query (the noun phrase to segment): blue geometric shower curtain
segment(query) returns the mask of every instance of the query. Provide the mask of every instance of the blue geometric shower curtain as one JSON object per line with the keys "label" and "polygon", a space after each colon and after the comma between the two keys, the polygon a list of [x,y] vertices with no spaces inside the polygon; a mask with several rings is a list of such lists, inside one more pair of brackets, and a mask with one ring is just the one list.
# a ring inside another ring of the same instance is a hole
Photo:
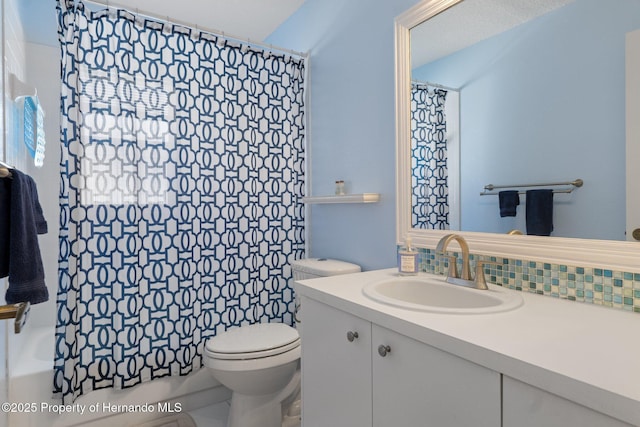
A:
{"label": "blue geometric shower curtain", "polygon": [[427,85],[413,83],[411,94],[411,122],[412,202],[412,227],[423,229],[449,229],[449,204],[446,127],[446,118],[444,110],[447,91],[440,89],[430,89]]}
{"label": "blue geometric shower curtain", "polygon": [[80,1],[58,0],[59,36],[62,54],[62,131],[60,248],[54,389],[67,404],[80,395],[101,388],[124,388],[167,375],[185,375],[201,367],[205,339],[236,325],[271,321],[291,324],[294,303],[289,262],[304,256],[304,210],[301,201],[304,189],[304,61],[241,46],[197,30],[141,18],[123,10],[88,12]]}

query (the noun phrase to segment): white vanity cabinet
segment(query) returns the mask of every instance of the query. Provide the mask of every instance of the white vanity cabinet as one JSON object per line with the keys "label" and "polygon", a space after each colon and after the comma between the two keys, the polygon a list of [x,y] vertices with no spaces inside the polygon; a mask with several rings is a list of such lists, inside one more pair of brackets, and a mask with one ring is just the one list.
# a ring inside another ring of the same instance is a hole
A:
{"label": "white vanity cabinet", "polygon": [[[301,303],[302,322],[300,327],[302,342],[301,370],[302,374],[302,407],[304,427],[372,427],[371,394],[372,387],[371,368],[371,324],[367,321],[303,297]],[[353,334],[350,342],[347,336],[349,332]]]}
{"label": "white vanity cabinet", "polygon": [[503,427],[631,427],[631,425],[617,420],[588,408],[519,381],[504,375],[503,380]]}
{"label": "white vanity cabinet", "polygon": [[500,425],[500,374],[400,334],[376,325],[372,325],[373,361],[373,425],[381,427],[390,426],[400,426],[413,427],[418,426],[495,427]]}
{"label": "white vanity cabinet", "polygon": [[500,425],[501,412],[500,393],[500,374],[349,314],[307,298],[303,298],[302,349],[303,427],[335,427],[382,426],[414,427],[419,426],[494,427]]}

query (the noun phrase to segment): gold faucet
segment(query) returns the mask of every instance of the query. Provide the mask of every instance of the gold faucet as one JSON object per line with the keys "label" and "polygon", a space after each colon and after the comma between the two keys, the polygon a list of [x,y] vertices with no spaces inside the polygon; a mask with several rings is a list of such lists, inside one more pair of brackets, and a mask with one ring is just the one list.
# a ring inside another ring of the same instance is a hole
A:
{"label": "gold faucet", "polygon": [[[436,253],[449,257],[449,269],[446,281],[452,284],[484,290],[489,289],[485,280],[483,266],[490,263],[496,264],[488,261],[478,261],[476,265],[475,280],[471,278],[469,255],[469,248],[465,239],[461,236],[457,234],[447,234],[441,238],[436,247]],[[459,277],[457,270],[455,256],[446,255],[446,251],[449,244],[452,240],[456,241],[460,247],[462,252],[462,273]]]}
{"label": "gold faucet", "polygon": [[[467,242],[462,236],[455,234],[447,234],[441,238],[436,247],[436,252],[446,256],[446,251],[449,244],[452,240],[456,240],[462,251],[462,280],[471,280],[469,257],[469,248]],[[460,278],[457,273],[455,257],[451,256],[449,258],[449,277]],[[450,268],[453,263],[453,270]]]}

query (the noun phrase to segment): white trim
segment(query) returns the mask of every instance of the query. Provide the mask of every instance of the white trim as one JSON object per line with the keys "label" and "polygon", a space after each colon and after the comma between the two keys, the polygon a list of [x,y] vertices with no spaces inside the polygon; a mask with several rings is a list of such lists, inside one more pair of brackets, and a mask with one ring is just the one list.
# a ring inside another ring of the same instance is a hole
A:
{"label": "white trim", "polygon": [[[410,175],[409,151],[410,147],[410,87],[411,81],[410,58],[410,29],[431,17],[456,4],[462,0],[424,0],[395,19],[396,102],[396,163],[397,167],[396,182],[396,234],[397,244],[401,244],[409,234],[416,246],[433,249],[441,237],[451,231],[421,230],[411,228],[410,205],[410,189],[408,184]],[[599,268],[630,272],[640,272],[640,244],[636,242],[611,241],[570,238],[508,235],[472,232],[461,232],[469,244],[471,252],[506,258],[548,262],[558,264],[581,266],[593,265]]]}
{"label": "white trim", "polygon": [[448,91],[445,106],[445,110],[447,134],[447,177],[449,185],[448,193],[449,201],[449,220],[450,228],[454,230],[460,229],[461,221],[461,202],[460,179],[461,175],[460,170],[461,165],[460,148],[462,139],[460,123],[460,92],[456,91]]}
{"label": "white trim", "polygon": [[635,241],[634,230],[640,227],[640,199],[638,195],[640,191],[640,172],[637,168],[637,161],[640,157],[640,123],[637,119],[640,115],[640,30],[636,30],[626,34],[625,51],[626,112],[626,234],[627,241]]}

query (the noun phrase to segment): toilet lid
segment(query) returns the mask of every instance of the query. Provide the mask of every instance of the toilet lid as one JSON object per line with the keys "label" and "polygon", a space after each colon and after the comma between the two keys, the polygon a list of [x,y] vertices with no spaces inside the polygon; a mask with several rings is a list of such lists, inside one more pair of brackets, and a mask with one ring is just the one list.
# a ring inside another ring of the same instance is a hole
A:
{"label": "toilet lid", "polygon": [[206,344],[207,353],[212,357],[228,359],[240,359],[265,357],[283,353],[292,349],[300,345],[300,338],[297,330],[287,325],[280,323],[261,323],[236,328],[220,334],[208,340]]}
{"label": "toilet lid", "polygon": [[322,277],[346,274],[360,272],[362,268],[358,265],[343,261],[323,258],[307,258],[305,259],[295,260],[291,262],[291,267],[293,271],[311,274]]}

